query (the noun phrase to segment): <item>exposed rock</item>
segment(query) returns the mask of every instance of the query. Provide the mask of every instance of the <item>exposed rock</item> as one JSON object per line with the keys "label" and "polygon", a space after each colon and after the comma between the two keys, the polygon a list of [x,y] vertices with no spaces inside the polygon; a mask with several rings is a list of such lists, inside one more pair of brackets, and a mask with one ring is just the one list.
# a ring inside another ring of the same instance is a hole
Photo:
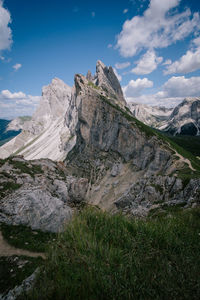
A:
{"label": "exposed rock", "polygon": [[[13,224],[22,224],[43,230],[58,231],[66,221],[70,219],[74,206],[84,201],[110,211],[115,212],[121,209],[135,215],[146,215],[150,210],[168,205],[183,205],[187,207],[199,204],[200,193],[199,195],[200,178],[190,179],[195,177],[196,171],[189,160],[181,156],[166,140],[133,117],[125,102],[119,82],[111,67],[106,67],[102,62],[98,61],[94,78],[89,72],[87,78],[80,74],[75,74],[75,86],[71,89],[58,79],[53,80],[51,85],[43,89],[42,104],[27,127],[19,137],[29,145],[19,151],[27,158],[42,157],[65,161],[56,163],[48,159],[43,159],[32,161],[26,161],[21,157],[11,158],[3,162],[1,169],[2,173],[0,177],[1,211],[0,220]],[[179,178],[183,168],[188,172],[189,176],[185,182]],[[163,109],[163,116],[170,113]],[[35,135],[36,139],[30,139],[30,134]]]}
{"label": "exposed rock", "polygon": [[74,202],[83,201],[88,187],[88,179],[78,179],[72,176],[65,175],[67,172],[64,166],[48,160],[25,161],[22,157],[15,157],[5,161],[1,161],[0,170],[1,175],[0,176],[0,221],[8,224],[17,225],[22,224],[30,227],[33,229],[39,229],[45,231],[57,232],[62,230],[64,224],[71,219],[73,211],[70,205]]}
{"label": "exposed rock", "polygon": [[[183,186],[182,180],[173,174],[177,173],[187,166],[193,173],[194,169],[190,163],[178,156],[169,143],[137,121],[126,108],[117,104],[121,103],[119,94],[114,90],[106,94],[102,89],[98,89],[91,85],[84,76],[77,74],[75,77],[75,86],[74,111],[76,111],[76,118],[77,122],[74,131],[76,138],[74,146],[67,156],[66,165],[78,176],[82,176],[86,177],[90,180],[91,186],[87,193],[87,201],[91,204],[97,205],[101,208],[115,212],[118,209],[122,209],[136,215],[146,215],[152,208],[159,207],[158,202],[162,202],[168,205],[184,203],[185,206],[190,205],[191,200],[197,203],[200,196],[197,187],[200,183],[199,178],[193,186],[190,180],[187,185]],[[99,78],[96,82],[97,87],[104,86],[102,82],[107,82],[105,78],[105,66],[98,62],[97,69],[97,73]],[[190,185],[190,198],[186,192]],[[158,191],[160,186],[162,191]],[[169,114],[168,110],[165,114]]]}
{"label": "exposed rock", "polygon": [[16,137],[7,143],[0,147],[0,158],[5,158],[12,154],[18,154],[23,155],[27,159],[49,158],[53,160],[63,160],[66,156],[66,151],[64,148],[65,143],[71,138],[70,133],[65,124],[65,115],[68,108],[71,97],[71,88],[62,81],[62,80],[55,78],[50,85],[43,87],[41,100],[38,108],[34,114],[31,120],[26,122],[23,126],[23,131]]}
{"label": "exposed rock", "polygon": [[174,135],[180,134],[185,135],[200,135],[200,97],[195,97],[193,98],[186,98],[179,104],[173,109],[169,109],[162,107],[152,107],[147,105],[136,103],[129,103],[130,110],[137,119],[150,126],[167,132]]}
{"label": "exposed rock", "polygon": [[8,125],[6,130],[9,131],[17,131],[22,130],[25,124],[26,123],[30,121],[31,119],[31,117],[29,116],[24,116],[22,117],[17,117],[17,118],[12,120]]}
{"label": "exposed rock", "polygon": [[200,135],[200,97],[195,97],[197,98],[187,98],[177,106],[175,107],[166,124],[161,127],[161,129],[174,135],[178,134],[191,135]]}

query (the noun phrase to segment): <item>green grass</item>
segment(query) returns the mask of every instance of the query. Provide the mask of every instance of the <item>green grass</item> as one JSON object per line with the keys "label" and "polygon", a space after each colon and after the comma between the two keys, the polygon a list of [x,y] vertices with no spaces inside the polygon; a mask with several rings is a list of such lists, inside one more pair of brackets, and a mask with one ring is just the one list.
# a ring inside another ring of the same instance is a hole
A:
{"label": "green grass", "polygon": [[130,122],[134,122],[134,126],[135,125],[143,132],[144,132],[147,137],[150,137],[156,135],[155,131],[151,128],[140,121],[131,115],[131,111],[126,107],[125,106],[126,111],[122,109],[119,105],[110,102],[109,99],[102,95],[99,95],[100,99],[109,105],[117,110]]}
{"label": "green grass", "polygon": [[42,258],[34,258],[22,256],[18,256],[14,255],[16,256],[6,257],[0,257],[0,294],[7,293],[11,288],[12,290],[15,286],[19,286],[22,282],[25,279],[33,273],[38,266],[40,266],[43,262]]}
{"label": "green grass", "polygon": [[51,245],[46,262],[39,275],[34,289],[29,295],[28,299],[84,299],[90,300],[100,299],[104,300],[110,299],[200,299],[200,279],[199,275],[200,265],[200,209],[195,209],[188,211],[178,211],[167,216],[163,217],[150,218],[146,220],[129,219],[121,215],[113,216],[93,208],[87,208],[75,216],[64,232],[59,236],[58,240]]}
{"label": "green grass", "polygon": [[0,227],[4,238],[9,244],[15,247],[35,252],[45,252],[46,249],[49,243],[56,238],[57,235],[54,233],[43,232],[38,230],[32,230],[31,228],[21,225],[16,226],[12,225],[9,225],[2,223]]}
{"label": "green grass", "polygon": [[98,90],[102,89],[100,87],[95,85],[93,82],[89,81],[88,84],[90,86],[93,88],[97,89]]}
{"label": "green grass", "polygon": [[192,153],[195,156],[200,156],[200,136],[179,136],[169,136],[168,134],[168,138],[170,139],[183,148],[187,151]]}
{"label": "green grass", "polygon": [[159,139],[165,143],[169,150],[171,147],[171,151],[175,153],[173,149],[177,151],[179,154],[188,159],[189,159],[193,167],[196,171],[192,171],[189,167],[182,170],[179,170],[178,174],[179,178],[183,179],[185,183],[191,179],[191,178],[195,178],[200,177],[200,161],[190,152],[186,150],[179,145],[174,142],[174,140],[158,131],[144,124],[131,115],[130,111],[126,106],[124,111],[122,108],[120,108],[117,104],[111,103],[105,96],[99,95],[100,99],[121,113],[129,122],[133,122],[133,124],[139,128],[142,132],[144,132],[148,139],[149,137],[155,136]]}

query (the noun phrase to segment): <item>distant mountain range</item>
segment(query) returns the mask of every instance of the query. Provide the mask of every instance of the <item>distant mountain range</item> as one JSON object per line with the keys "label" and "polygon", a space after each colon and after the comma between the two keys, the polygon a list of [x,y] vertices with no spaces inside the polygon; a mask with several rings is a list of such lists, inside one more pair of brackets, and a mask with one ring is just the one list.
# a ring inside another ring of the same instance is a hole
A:
{"label": "distant mountain range", "polygon": [[157,106],[153,107],[147,105],[135,103],[128,103],[131,111],[135,117],[147,125],[173,135],[200,135],[200,97],[195,97],[193,98],[186,98],[178,105],[174,108],[169,109],[162,107]]}

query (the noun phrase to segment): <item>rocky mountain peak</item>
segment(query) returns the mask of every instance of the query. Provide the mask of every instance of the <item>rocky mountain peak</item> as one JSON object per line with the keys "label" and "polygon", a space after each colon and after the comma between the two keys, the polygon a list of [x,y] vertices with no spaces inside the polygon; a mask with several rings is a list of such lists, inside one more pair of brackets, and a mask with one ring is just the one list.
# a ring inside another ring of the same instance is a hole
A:
{"label": "rocky mountain peak", "polygon": [[98,59],[96,66],[95,82],[97,86],[101,87],[104,90],[112,95],[114,95],[116,94],[118,98],[119,98],[121,103],[125,104],[126,102],[123,96],[123,93],[119,82],[116,76],[112,67],[110,66],[108,67],[104,65],[104,63],[99,60]]}

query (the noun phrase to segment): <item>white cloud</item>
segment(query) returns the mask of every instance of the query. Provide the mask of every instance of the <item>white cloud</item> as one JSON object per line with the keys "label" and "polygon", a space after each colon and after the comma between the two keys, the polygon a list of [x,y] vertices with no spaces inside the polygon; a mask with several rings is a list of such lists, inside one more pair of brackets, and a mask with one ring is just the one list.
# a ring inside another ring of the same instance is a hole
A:
{"label": "white cloud", "polygon": [[149,94],[147,95],[141,94],[141,89],[138,94],[136,89],[136,93],[134,87],[138,85],[128,83],[129,89],[125,86],[123,89],[125,97],[128,102],[136,102],[155,106],[156,105],[168,107],[172,107],[178,104],[186,97],[200,97],[200,77],[196,77],[186,78],[184,76],[176,77],[173,76],[166,82],[162,86],[160,91],[154,94]]}
{"label": "white cloud", "polygon": [[94,18],[96,14],[95,13],[94,11],[92,12],[91,13],[92,18]]}
{"label": "white cloud", "polygon": [[128,11],[128,9],[124,9],[123,12],[125,15]]}
{"label": "white cloud", "polygon": [[0,94],[0,98],[9,99],[21,99],[26,98],[26,95],[22,92],[12,93],[8,90],[2,90]]}
{"label": "white cloud", "polygon": [[163,86],[163,91],[162,91],[157,94],[161,97],[191,97],[200,96],[200,77],[196,77],[186,78],[183,76],[178,77],[172,76]]}
{"label": "white cloud", "polygon": [[161,57],[157,57],[155,53],[156,52],[152,50],[148,50],[141,58],[137,63],[137,66],[131,70],[131,72],[140,75],[148,74],[150,73],[156,69],[159,63],[160,64],[162,62],[163,58]]}
{"label": "white cloud", "polygon": [[122,69],[126,68],[130,66],[130,62],[126,62],[122,63],[116,63],[115,66],[116,69]]}
{"label": "white cloud", "polygon": [[112,44],[107,44],[109,45],[106,47],[111,48],[114,46]]}
{"label": "white cloud", "polygon": [[119,48],[120,52],[122,56],[127,57],[133,56],[137,53],[144,49],[164,48],[170,45],[179,40],[183,39],[191,33],[200,29],[200,20],[199,13],[195,13],[192,15],[191,11],[188,9],[181,13],[174,12],[170,13],[172,9],[176,8],[179,4],[181,0],[151,0],[148,8],[142,16],[135,16],[130,20],[125,21],[123,28],[121,32],[117,38],[117,43],[116,47]]}
{"label": "white cloud", "polygon": [[172,63],[171,59],[168,59],[164,61],[162,65],[170,65]]}
{"label": "white cloud", "polygon": [[15,69],[15,71],[19,70],[22,66],[22,65],[18,63],[14,65],[13,64],[13,68]]}
{"label": "white cloud", "polygon": [[40,97],[38,96],[27,95],[21,91],[13,93],[8,90],[2,90],[0,93],[0,118],[7,119],[15,118],[15,117],[19,116],[28,115],[32,115],[39,103]]}
{"label": "white cloud", "polygon": [[200,69],[200,46],[198,49],[194,51],[188,50],[185,55],[184,55],[178,60],[172,63],[171,65],[167,66],[166,70],[164,70],[164,74],[181,73],[189,73],[194,71]]}
{"label": "white cloud", "polygon": [[9,49],[12,43],[12,33],[10,28],[9,25],[11,23],[11,19],[10,12],[6,9],[3,6],[3,2],[0,0],[0,51],[2,50]]}
{"label": "white cloud", "polygon": [[129,80],[131,81],[127,85],[122,88],[125,96],[126,98],[135,97],[139,96],[144,89],[153,87],[153,82],[147,79],[148,78],[144,78],[142,79],[138,78],[137,80]]}
{"label": "white cloud", "polygon": [[198,37],[193,40],[193,44],[198,47],[200,46],[200,37]]}
{"label": "white cloud", "polygon": [[113,69],[115,74],[118,80],[121,81],[122,80],[122,76],[119,74],[118,73],[116,69],[114,67]]}

